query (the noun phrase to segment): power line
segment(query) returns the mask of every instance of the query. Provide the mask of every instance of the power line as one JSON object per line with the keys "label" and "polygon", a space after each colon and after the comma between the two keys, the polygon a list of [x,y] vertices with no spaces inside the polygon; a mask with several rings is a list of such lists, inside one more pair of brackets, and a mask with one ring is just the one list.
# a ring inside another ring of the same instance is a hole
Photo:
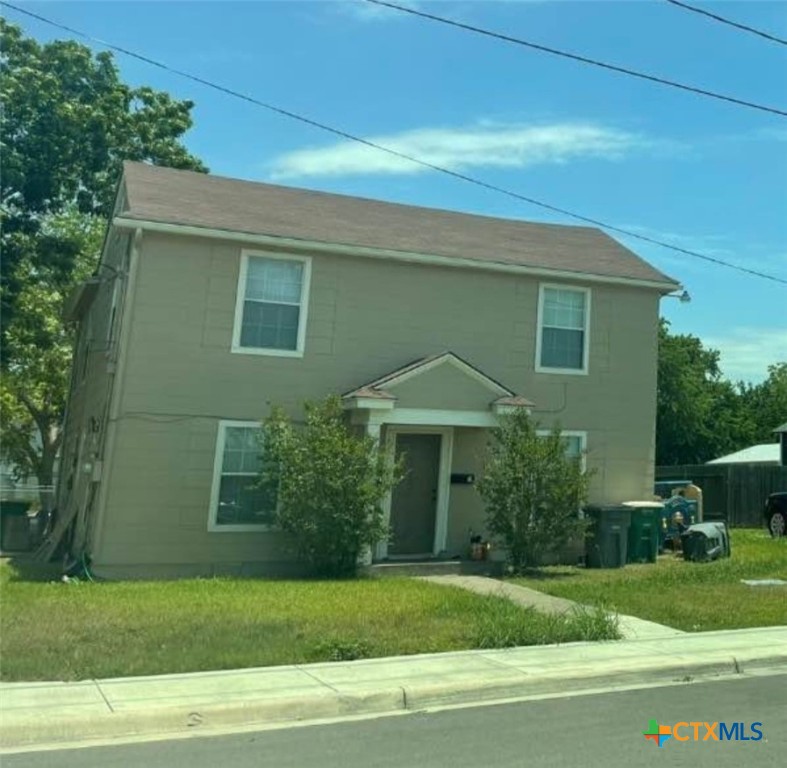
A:
{"label": "power line", "polygon": [[754,34],[771,41],[783,45],[787,45],[787,40],[755,28],[734,21],[721,16],[677,0],[666,0],[666,2],[691,12],[705,16],[722,23],[747,32]]}
{"label": "power line", "polygon": [[422,11],[412,7],[403,6],[386,0],[363,0],[364,2],[391,9],[502,41],[547,53],[659,84],[745,107],[781,116],[787,118],[787,111],[774,107],[764,105],[677,82],[672,80],[611,64],[587,57],[532,42]]}
{"label": "power line", "polygon": [[313,119],[270,104],[195,75],[182,71],[138,53],[107,42],[83,32],[16,6],[4,0],[0,0],[0,5],[4,5],[23,14],[92,42],[205,86],[305,124],[445,175],[506,196],[580,221],[676,252],[778,283],[787,284],[787,279],[719,259],[623,228],[524,195],[480,179],[463,174],[421,159],[328,125]]}

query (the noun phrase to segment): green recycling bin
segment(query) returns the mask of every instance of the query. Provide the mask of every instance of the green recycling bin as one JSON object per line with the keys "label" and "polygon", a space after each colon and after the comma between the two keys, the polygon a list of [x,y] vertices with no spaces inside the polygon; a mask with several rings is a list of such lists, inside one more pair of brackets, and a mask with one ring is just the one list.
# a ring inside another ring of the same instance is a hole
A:
{"label": "green recycling bin", "polygon": [[628,532],[627,563],[655,563],[659,551],[664,503],[654,501],[630,501],[622,505],[631,509],[631,522]]}
{"label": "green recycling bin", "polygon": [[588,568],[616,568],[623,567],[627,560],[628,531],[631,519],[631,508],[621,505],[607,505],[605,506],[589,506],[584,509],[584,513],[590,520],[586,545],[586,560]]}

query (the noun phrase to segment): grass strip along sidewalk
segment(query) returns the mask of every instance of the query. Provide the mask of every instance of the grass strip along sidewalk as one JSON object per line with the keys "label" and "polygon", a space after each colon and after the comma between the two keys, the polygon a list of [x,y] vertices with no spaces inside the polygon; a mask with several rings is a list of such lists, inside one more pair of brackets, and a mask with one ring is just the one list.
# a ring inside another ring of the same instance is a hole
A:
{"label": "grass strip along sidewalk", "polygon": [[787,586],[748,586],[740,580],[773,579],[787,580],[787,537],[773,539],[762,529],[731,529],[732,558],[705,563],[688,562],[671,554],[659,557],[657,564],[630,564],[621,569],[603,570],[559,566],[543,568],[534,578],[512,579],[513,582],[586,605],[604,607],[610,610],[663,624],[683,631],[705,631],[766,626],[787,625]]}
{"label": "grass strip along sidewalk", "polygon": [[408,579],[341,581],[294,581],[223,579],[195,579],[165,582],[72,583],[23,581],[12,565],[4,564],[0,573],[2,596],[0,619],[0,674],[5,681],[64,680],[175,673],[510,646],[617,638],[617,624],[598,610],[558,617],[520,608],[504,598],[480,596],[461,590]]}

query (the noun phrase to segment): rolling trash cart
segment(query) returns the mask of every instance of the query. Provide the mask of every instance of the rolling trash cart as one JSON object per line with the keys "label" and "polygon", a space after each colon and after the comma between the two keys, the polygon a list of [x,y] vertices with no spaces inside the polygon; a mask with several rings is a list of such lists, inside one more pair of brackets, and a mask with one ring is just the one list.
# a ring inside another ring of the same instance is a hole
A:
{"label": "rolling trash cart", "polygon": [[588,531],[588,537],[586,543],[586,560],[588,568],[617,568],[622,567],[627,563],[628,534],[631,518],[632,508],[622,505],[607,505],[605,506],[589,506],[584,509],[584,513],[591,521]]}
{"label": "rolling trash cart", "polygon": [[709,522],[707,523],[699,523],[691,526],[681,534],[682,547],[684,560],[703,562],[731,556],[729,532],[725,523],[721,522]]}
{"label": "rolling trash cart", "polygon": [[631,521],[628,531],[627,554],[627,563],[655,563],[659,552],[661,543],[662,519],[664,503],[656,501],[629,501],[621,505],[631,510]]}

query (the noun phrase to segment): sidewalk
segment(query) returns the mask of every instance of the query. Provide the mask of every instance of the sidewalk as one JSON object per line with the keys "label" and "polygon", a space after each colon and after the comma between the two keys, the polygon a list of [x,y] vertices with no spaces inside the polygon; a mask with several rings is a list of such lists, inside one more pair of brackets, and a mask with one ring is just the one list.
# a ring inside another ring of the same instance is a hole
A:
{"label": "sidewalk", "polygon": [[[566,613],[583,606],[570,600],[550,595],[533,589],[486,577],[457,575],[421,576],[425,580],[442,585],[459,587],[480,594],[502,596],[521,606],[549,613]],[[619,629],[624,639],[653,639],[686,634],[680,630],[628,615],[618,614]]]}
{"label": "sidewalk", "polygon": [[727,674],[743,674],[757,667],[779,666],[787,672],[787,627],[770,627],[597,643],[584,643],[374,659],[361,661],[68,683],[0,683],[0,747],[7,751],[26,746],[157,735],[177,735],[196,731],[215,732],[236,727],[303,721],[352,715],[381,714],[565,692],[578,693],[613,685],[653,684]]}

